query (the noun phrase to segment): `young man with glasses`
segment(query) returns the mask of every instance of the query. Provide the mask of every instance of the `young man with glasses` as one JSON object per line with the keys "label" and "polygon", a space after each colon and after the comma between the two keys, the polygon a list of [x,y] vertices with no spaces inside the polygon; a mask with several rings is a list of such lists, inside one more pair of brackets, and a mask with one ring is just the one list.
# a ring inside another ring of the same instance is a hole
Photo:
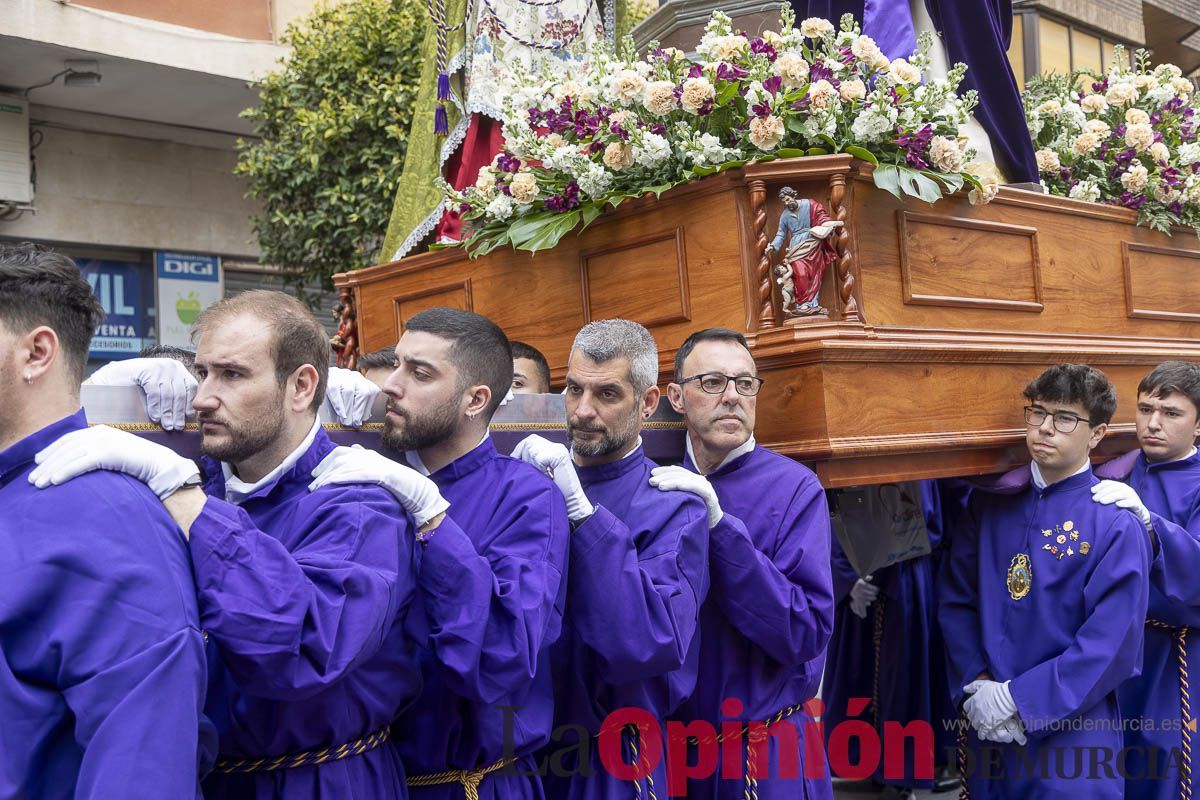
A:
{"label": "young man with glasses", "polygon": [[[689,781],[687,796],[695,800],[739,800],[751,794],[763,800],[798,797],[832,798],[832,789],[826,765],[805,763],[825,756],[820,738],[805,743],[802,705],[817,693],[833,621],[834,602],[830,574],[830,521],[824,490],[813,473],[800,464],[757,445],[754,438],[756,398],[763,384],[744,336],[727,329],[708,329],[692,334],[678,350],[668,398],[674,409],[685,416],[688,428],[684,466],[656,468],[650,481],[662,490],[689,490],[704,499],[709,511],[711,592],[701,611],[701,653],[695,693],[676,715],[687,721],[703,719],[718,729],[727,718],[770,723],[780,720],[795,730],[795,740],[772,734],[767,742],[769,769],[752,774],[749,768],[762,744],[737,746],[741,764],[723,764],[730,745],[719,745],[717,770],[709,777]],[[781,767],[781,748],[788,748],[783,765],[798,755],[799,777],[787,777]],[[729,697],[740,701],[741,709],[732,716],[722,703]],[[696,753],[690,753],[688,763],[696,763]]]}
{"label": "young man with glasses", "polygon": [[1157,723],[1178,718],[1183,711],[1185,723],[1192,715],[1188,693],[1189,665],[1200,665],[1200,584],[1195,578],[1200,571],[1200,457],[1194,442],[1200,433],[1200,364],[1167,361],[1150,372],[1139,384],[1135,422],[1140,449],[1105,466],[1103,471],[1126,482],[1104,481],[1093,488],[1094,500],[1133,509],[1146,524],[1158,548],[1150,572],[1151,585],[1145,632],[1145,647],[1141,676],[1123,684],[1119,695],[1122,714],[1140,723],[1126,728],[1125,745],[1129,749],[1126,798],[1152,800],[1191,796],[1197,788],[1194,773],[1184,760],[1196,733],[1182,726],[1165,726]]}
{"label": "young man with glasses", "polygon": [[1025,388],[1026,443],[1033,462],[1016,474],[1014,494],[975,492],[963,528],[953,533],[950,554],[942,569],[939,617],[947,645],[951,690],[970,723],[965,745],[976,754],[965,778],[972,798],[1044,798],[1074,795],[1097,800],[1123,797],[1122,724],[1116,689],[1139,671],[1152,545],[1137,517],[1121,508],[1092,502],[1093,477],[1089,456],[1105,435],[1117,401],[1114,389],[1101,371],[1082,365],[1057,365],[1045,371]]}

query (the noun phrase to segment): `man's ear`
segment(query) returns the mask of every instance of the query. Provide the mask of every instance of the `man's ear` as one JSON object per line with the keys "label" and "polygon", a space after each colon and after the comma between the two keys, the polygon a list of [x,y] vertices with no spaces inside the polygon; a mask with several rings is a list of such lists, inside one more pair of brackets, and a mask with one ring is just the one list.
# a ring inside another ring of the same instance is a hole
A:
{"label": "man's ear", "polygon": [[310,364],[303,364],[295,370],[289,380],[289,385],[291,389],[291,396],[289,403],[291,410],[298,413],[311,408],[319,383],[319,375],[317,369]]}
{"label": "man's ear", "polygon": [[652,386],[643,393],[641,400],[642,414],[643,419],[649,419],[657,409],[661,395],[661,391],[658,386]]}
{"label": "man's ear", "polygon": [[464,408],[464,412],[469,418],[474,418],[485,412],[492,399],[492,393],[490,388],[485,384],[478,384],[467,388],[464,397],[466,404]]}
{"label": "man's ear", "polygon": [[1108,431],[1108,425],[1103,423],[1093,428],[1091,439],[1089,441],[1089,451],[1094,450],[1099,444],[1107,433]]}
{"label": "man's ear", "polygon": [[667,398],[670,405],[678,414],[685,414],[682,395],[682,386],[674,382],[670,382],[667,388]]}

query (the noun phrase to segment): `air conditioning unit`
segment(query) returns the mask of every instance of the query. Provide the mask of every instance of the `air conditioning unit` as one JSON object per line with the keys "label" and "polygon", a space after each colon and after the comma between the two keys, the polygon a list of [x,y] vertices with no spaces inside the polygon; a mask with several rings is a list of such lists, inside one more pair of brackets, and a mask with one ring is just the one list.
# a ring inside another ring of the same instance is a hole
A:
{"label": "air conditioning unit", "polygon": [[25,99],[13,96],[0,95],[0,204],[11,204],[28,207],[33,201],[33,189],[31,181],[31,166],[29,104]]}

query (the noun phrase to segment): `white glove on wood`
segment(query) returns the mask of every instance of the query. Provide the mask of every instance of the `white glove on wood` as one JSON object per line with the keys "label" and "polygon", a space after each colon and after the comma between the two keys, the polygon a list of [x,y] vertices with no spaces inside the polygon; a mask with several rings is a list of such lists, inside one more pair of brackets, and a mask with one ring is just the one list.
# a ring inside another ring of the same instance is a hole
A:
{"label": "white glove on wood", "polygon": [[138,386],[143,392],[147,414],[151,420],[167,430],[182,430],[186,423],[186,417],[194,414],[192,405],[197,391],[197,379],[181,362],[170,358],[137,358],[111,363],[101,368],[91,375],[87,382],[93,385],[116,386]]}

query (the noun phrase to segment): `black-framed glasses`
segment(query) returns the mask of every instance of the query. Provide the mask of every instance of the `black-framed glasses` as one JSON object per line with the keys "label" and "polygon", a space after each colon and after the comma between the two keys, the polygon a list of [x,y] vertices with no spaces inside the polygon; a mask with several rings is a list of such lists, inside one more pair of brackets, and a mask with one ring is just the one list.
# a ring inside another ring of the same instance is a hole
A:
{"label": "black-framed glasses", "polygon": [[1053,428],[1059,432],[1067,434],[1074,432],[1081,421],[1091,425],[1090,419],[1073,414],[1069,412],[1059,411],[1052,414],[1045,409],[1035,406],[1024,406],[1025,422],[1032,427],[1040,427],[1049,415],[1053,418]]}
{"label": "black-framed glasses", "polygon": [[744,396],[756,396],[765,381],[761,378],[750,376],[730,376],[718,373],[705,373],[685,378],[677,382],[682,385],[693,381],[697,381],[701,390],[706,393],[713,394],[721,394],[725,392],[729,382],[733,382],[737,393]]}

